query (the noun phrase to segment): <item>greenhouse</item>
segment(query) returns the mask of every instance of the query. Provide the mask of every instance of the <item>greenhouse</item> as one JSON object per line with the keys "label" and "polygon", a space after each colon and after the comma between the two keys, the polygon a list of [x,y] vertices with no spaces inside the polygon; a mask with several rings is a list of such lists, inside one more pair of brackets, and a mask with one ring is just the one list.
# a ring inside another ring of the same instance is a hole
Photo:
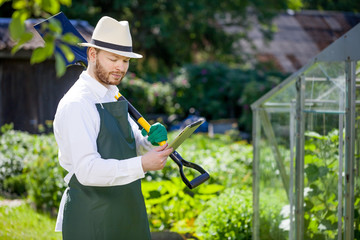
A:
{"label": "greenhouse", "polygon": [[253,232],[253,240],[276,239],[294,239],[298,240],[309,239],[328,239],[347,240],[360,239],[360,173],[359,169],[360,159],[360,133],[358,128],[360,119],[357,113],[360,106],[360,23],[312,59],[308,63],[254,103],[252,104],[253,118],[253,207],[254,211]]}

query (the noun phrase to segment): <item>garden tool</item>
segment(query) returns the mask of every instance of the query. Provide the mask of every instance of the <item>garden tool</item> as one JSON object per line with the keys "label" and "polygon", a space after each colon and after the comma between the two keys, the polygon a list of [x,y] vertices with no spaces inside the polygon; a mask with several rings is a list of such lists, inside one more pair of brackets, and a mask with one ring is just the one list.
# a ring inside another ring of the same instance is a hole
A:
{"label": "garden tool", "polygon": [[[170,158],[178,165],[180,174],[181,177],[183,182],[191,189],[192,189],[198,186],[206,181],[210,178],[210,175],[200,166],[194,163],[184,160],[178,152],[174,150],[170,155]],[[131,117],[142,127],[148,132],[149,132],[151,126],[135,108],[124,96],[119,93],[115,97],[118,101],[123,100],[127,101],[128,103],[128,111]],[[185,176],[183,168],[184,166],[187,167],[194,169],[201,173],[202,174],[191,181],[189,181]],[[189,127],[200,125],[203,121],[198,121],[194,123]],[[164,145],[166,142],[164,141],[159,143],[160,146]]]}
{"label": "garden tool", "polygon": [[[186,184],[188,188],[192,189],[198,186],[208,180],[210,176],[203,168],[196,164],[188,161],[184,160],[178,152],[174,151],[170,154],[170,158],[178,165],[182,181]],[[34,26],[34,27],[43,38],[47,30],[43,26],[53,18],[57,20],[61,23],[62,29],[62,34],[69,33],[73,34],[79,38],[81,42],[87,42],[76,29],[62,12],[57,14]],[[87,59],[86,48],[72,45],[62,42],[61,44],[65,44],[70,47],[75,56],[75,58],[71,63],[67,61],[60,47],[56,45],[55,51],[62,55],[67,65],[81,63],[85,68],[87,65]],[[142,116],[132,105],[126,98],[119,93],[115,98],[119,101],[123,100],[128,102],[128,110],[131,117],[142,127],[149,133],[151,126]],[[201,173],[201,175],[190,181],[186,177],[183,170],[184,166],[194,169]],[[188,126],[194,130],[196,126],[200,125],[203,121],[198,121]],[[164,141],[158,144],[163,146],[166,142]],[[56,44],[60,44],[60,43],[56,40]],[[191,134],[192,132],[188,133]]]}

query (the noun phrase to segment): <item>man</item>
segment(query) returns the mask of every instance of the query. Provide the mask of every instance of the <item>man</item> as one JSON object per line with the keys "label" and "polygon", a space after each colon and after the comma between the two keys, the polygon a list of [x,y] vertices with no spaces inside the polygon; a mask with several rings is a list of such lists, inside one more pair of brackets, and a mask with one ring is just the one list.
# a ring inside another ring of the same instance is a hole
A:
{"label": "man", "polygon": [[65,192],[61,201],[56,227],[56,231],[62,231],[64,240],[74,239],[79,240],[110,240],[114,239],[135,240],[151,239],[144,201],[141,189],[141,179],[147,171],[159,170],[163,168],[172,149],[167,149],[167,144],[155,148],[150,144],[168,140],[165,127],[158,123],[151,126],[148,138],[144,137],[136,124],[128,115],[126,101],[114,101],[119,89],[115,86],[120,83],[128,70],[130,58],[141,58],[142,56],[132,52],[132,41],[127,20],[119,22],[109,17],[102,17],[94,29],[91,42],[79,44],[88,47],[88,69],[82,73],[77,81],[60,101],[54,120],[54,132],[59,149],[59,161],[61,166],[69,172],[65,178],[69,186]]}

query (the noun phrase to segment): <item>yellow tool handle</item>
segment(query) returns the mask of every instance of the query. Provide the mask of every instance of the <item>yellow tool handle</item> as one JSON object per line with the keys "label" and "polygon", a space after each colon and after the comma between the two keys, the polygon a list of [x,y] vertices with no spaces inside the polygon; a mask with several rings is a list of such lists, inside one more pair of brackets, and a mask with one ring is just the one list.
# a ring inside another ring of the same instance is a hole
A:
{"label": "yellow tool handle", "polygon": [[[132,105],[120,92],[114,97],[119,101],[120,100],[124,100],[128,102],[128,111],[130,115],[134,120],[138,122],[140,126],[142,126],[149,134],[151,126],[143,117]],[[161,146],[167,143],[165,142],[167,141],[163,141],[158,144]]]}

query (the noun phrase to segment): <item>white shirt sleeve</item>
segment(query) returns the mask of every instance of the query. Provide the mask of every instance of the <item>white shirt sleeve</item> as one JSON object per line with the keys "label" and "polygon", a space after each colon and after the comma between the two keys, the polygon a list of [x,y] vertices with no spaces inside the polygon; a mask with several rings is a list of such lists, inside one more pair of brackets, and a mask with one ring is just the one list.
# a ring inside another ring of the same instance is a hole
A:
{"label": "white shirt sleeve", "polygon": [[128,115],[128,117],[132,130],[134,134],[135,142],[136,140],[137,156],[142,155],[154,148],[156,146],[153,146],[147,139],[147,135],[145,138],[141,133],[141,129],[140,129],[138,124]]}
{"label": "white shirt sleeve", "polygon": [[69,173],[70,177],[75,174],[79,182],[84,185],[93,186],[107,186],[124,185],[144,177],[144,173],[141,162],[141,157],[136,157],[123,160],[109,159],[102,159],[97,150],[96,140],[98,135],[100,119],[94,117],[90,110],[82,105],[84,103],[77,102],[73,102],[62,106],[61,111],[57,112],[54,123],[54,130],[59,149],[59,157],[60,163]]}

